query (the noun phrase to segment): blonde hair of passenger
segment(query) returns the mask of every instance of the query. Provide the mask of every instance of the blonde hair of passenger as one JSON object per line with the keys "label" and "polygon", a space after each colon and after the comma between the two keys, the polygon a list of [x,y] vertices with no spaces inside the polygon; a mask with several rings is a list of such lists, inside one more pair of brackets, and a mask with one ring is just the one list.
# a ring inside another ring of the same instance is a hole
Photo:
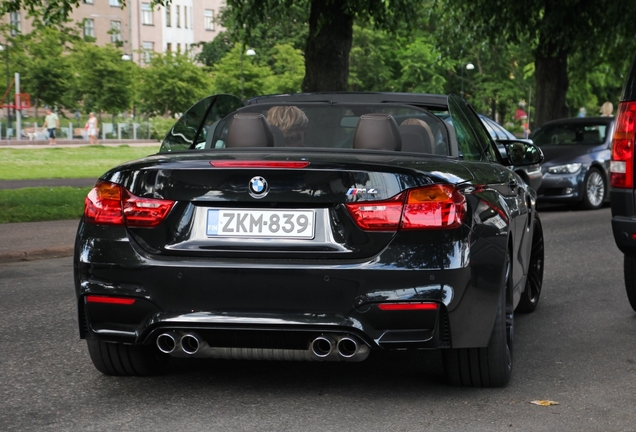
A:
{"label": "blonde hair of passenger", "polygon": [[267,115],[267,120],[270,125],[276,126],[281,129],[287,146],[290,143],[302,142],[305,130],[308,124],[308,119],[304,112],[295,106],[275,106],[270,108]]}
{"label": "blonde hair of passenger", "polygon": [[602,117],[603,116],[613,116],[613,105],[611,102],[607,101],[602,105],[600,112]]}

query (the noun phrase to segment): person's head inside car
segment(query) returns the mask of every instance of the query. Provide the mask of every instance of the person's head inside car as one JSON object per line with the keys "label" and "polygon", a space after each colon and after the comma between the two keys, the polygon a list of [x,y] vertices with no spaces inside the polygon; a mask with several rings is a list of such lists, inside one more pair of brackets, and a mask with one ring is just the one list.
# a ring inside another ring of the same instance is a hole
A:
{"label": "person's head inside car", "polygon": [[284,145],[287,147],[302,147],[308,123],[308,118],[302,110],[295,106],[275,106],[270,108],[267,114],[267,120],[270,125],[278,127],[282,132],[284,139]]}

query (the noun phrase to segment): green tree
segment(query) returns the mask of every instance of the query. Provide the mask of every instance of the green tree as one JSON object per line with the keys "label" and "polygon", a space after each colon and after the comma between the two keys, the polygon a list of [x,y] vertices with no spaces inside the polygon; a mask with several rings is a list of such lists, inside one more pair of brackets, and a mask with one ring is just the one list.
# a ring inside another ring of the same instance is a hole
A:
{"label": "green tree", "polygon": [[73,81],[71,63],[66,55],[69,44],[75,37],[72,31],[66,28],[62,29],[43,26],[36,22],[35,30],[29,34],[13,37],[10,45],[11,65],[20,72],[21,82],[21,92],[31,94],[31,103],[37,108],[41,104],[56,106],[73,107],[76,101],[69,97],[69,92],[72,87]]}
{"label": "green tree", "polygon": [[390,91],[395,90],[394,81],[395,69],[400,67],[395,61],[396,50],[392,49],[393,41],[387,32],[370,28],[354,25],[352,47],[350,53],[350,70],[348,84],[348,89],[354,91]]}
{"label": "green tree", "polygon": [[230,39],[230,34],[224,31],[219,33],[212,42],[202,42],[194,44],[195,47],[199,47],[201,50],[195,57],[196,61],[206,66],[212,67],[217,63],[232,49],[233,45]]}
{"label": "green tree", "polygon": [[122,51],[111,45],[101,47],[89,42],[77,41],[69,57],[73,65],[75,79],[72,92],[73,99],[81,101],[86,110],[102,112],[115,113],[126,110],[131,106],[132,100],[130,89],[132,82],[133,71],[130,62],[121,61]]}
{"label": "green tree", "polygon": [[612,0],[572,0],[557,2],[549,0],[522,1],[514,0],[443,0],[446,9],[454,17],[454,25],[463,31],[474,32],[478,38],[488,39],[494,42],[500,39],[514,43],[530,41],[534,59],[537,97],[536,112],[536,123],[541,124],[546,121],[569,115],[569,110],[566,104],[566,97],[569,86],[568,62],[576,54],[594,62],[623,41],[622,51],[629,57],[633,54],[635,45],[631,32],[632,24],[636,18],[636,9]]}
{"label": "green tree", "polygon": [[268,79],[272,74],[272,70],[267,66],[261,66],[252,58],[256,56],[249,56],[242,54],[243,48],[239,45],[235,45],[235,47],[213,67],[212,74],[212,93],[226,93],[238,96],[243,95],[244,98],[249,98],[267,92]]}
{"label": "green tree", "polygon": [[151,57],[150,64],[140,72],[140,81],[138,82],[139,108],[143,113],[164,115],[184,112],[196,101],[209,94],[210,88],[209,77],[204,70],[196,65],[186,54],[178,53],[167,53],[165,54],[156,54]]}
{"label": "green tree", "polygon": [[265,89],[264,93],[293,93],[300,92],[305,72],[304,58],[301,51],[295,48],[290,44],[274,45],[271,58],[273,60],[271,68],[272,75],[265,78]]}
{"label": "green tree", "polygon": [[227,7],[233,11],[238,27],[246,29],[248,39],[253,26],[266,21],[271,17],[285,16],[286,10],[293,6],[303,7],[308,13],[309,26],[305,49],[305,75],[302,86],[302,91],[342,91],[347,89],[349,70],[349,55],[352,42],[354,21],[369,22],[376,28],[392,30],[396,29],[400,21],[407,21],[414,16],[416,8],[422,5],[422,1],[410,0],[398,0],[389,2],[382,0],[227,0]]}

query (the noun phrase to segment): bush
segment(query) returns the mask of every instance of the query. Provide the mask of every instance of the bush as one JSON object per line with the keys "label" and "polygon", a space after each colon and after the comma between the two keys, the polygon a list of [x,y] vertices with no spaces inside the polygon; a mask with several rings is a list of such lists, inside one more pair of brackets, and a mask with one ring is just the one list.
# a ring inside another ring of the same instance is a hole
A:
{"label": "bush", "polygon": [[162,141],[172,126],[175,124],[176,120],[172,118],[154,117],[150,119],[150,129],[151,139],[156,139]]}

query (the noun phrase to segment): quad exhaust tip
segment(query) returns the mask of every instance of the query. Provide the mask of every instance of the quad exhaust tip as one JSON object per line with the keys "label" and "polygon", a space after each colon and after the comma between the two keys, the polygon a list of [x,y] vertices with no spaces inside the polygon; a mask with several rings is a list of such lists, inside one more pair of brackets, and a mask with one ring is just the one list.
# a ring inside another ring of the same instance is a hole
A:
{"label": "quad exhaust tip", "polygon": [[183,352],[187,354],[192,355],[196,354],[199,350],[201,343],[196,335],[192,334],[187,334],[182,337],[180,342]]}
{"label": "quad exhaust tip", "polygon": [[175,351],[177,347],[177,341],[174,335],[170,333],[163,333],[157,337],[156,343],[159,350],[164,353],[169,354]]}
{"label": "quad exhaust tip", "polygon": [[324,358],[328,356],[332,352],[334,345],[332,339],[328,337],[324,336],[320,336],[315,338],[311,344],[311,348],[314,355],[319,358]]}
{"label": "quad exhaust tip", "polygon": [[339,355],[345,358],[350,358],[354,356],[358,352],[359,348],[358,342],[356,340],[349,337],[343,337],[338,341],[337,348]]}

